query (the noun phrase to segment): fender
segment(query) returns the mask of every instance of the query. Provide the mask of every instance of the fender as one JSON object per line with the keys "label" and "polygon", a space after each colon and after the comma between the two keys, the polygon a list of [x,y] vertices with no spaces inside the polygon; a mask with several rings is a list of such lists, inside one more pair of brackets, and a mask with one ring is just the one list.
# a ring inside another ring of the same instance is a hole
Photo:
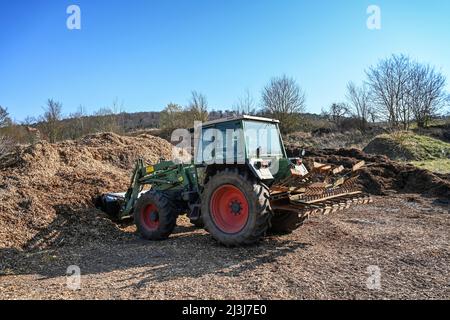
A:
{"label": "fender", "polygon": [[253,158],[248,161],[247,165],[252,173],[260,180],[273,180],[274,178],[270,170],[270,160],[266,160],[255,158]]}

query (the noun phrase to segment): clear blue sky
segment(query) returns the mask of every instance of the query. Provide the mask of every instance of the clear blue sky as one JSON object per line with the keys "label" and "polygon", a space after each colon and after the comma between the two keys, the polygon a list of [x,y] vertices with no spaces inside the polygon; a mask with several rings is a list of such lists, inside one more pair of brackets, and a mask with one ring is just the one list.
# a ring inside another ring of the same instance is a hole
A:
{"label": "clear blue sky", "polygon": [[[364,69],[392,53],[404,53],[422,61],[434,64],[450,78],[450,1],[372,0],[320,0],[316,1],[286,0],[128,0],[41,0],[37,1],[15,0],[0,0],[0,105],[7,107],[13,118],[20,121],[28,115],[39,116],[48,97],[62,102],[65,115],[76,110],[81,103],[89,112],[110,105],[115,98],[124,103],[125,112],[159,110],[170,102],[186,105],[192,90],[200,91],[208,97],[210,109],[228,109],[247,88],[259,100],[261,89],[271,77],[284,74],[294,77],[305,90],[307,97],[307,112],[318,112],[330,103],[344,99],[346,83],[351,80],[358,82],[364,80]],[[366,29],[367,8],[371,3],[381,7],[382,29],[377,31]],[[66,26],[66,9],[71,3],[81,7],[81,30],[68,30]]]}

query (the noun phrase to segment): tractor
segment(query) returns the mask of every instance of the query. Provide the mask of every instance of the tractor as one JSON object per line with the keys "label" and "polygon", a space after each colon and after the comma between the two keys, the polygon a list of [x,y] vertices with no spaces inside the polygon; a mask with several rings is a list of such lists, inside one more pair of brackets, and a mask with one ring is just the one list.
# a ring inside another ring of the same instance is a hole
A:
{"label": "tractor", "polygon": [[226,246],[241,246],[255,243],[269,232],[287,234],[300,227],[310,215],[322,213],[326,214],[347,208],[352,205],[372,202],[369,195],[363,193],[357,186],[358,172],[365,166],[363,161],[350,168],[314,162],[308,171],[303,160],[305,150],[294,159],[287,156],[279,129],[279,120],[250,116],[241,116],[205,122],[190,131],[194,134],[191,160],[183,161],[160,159],[158,163],[147,164],[141,159],[137,160],[128,190],[124,193],[109,193],[98,197],[97,205],[116,220],[133,217],[138,231],[144,239],[159,240],[168,238],[174,230],[178,215],[186,214],[194,225],[205,228],[218,242]]}

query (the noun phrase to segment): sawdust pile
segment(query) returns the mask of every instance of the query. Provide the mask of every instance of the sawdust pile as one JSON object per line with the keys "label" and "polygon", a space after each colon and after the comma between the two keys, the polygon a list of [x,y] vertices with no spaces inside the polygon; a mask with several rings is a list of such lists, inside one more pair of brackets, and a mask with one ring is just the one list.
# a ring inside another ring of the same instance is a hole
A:
{"label": "sawdust pile", "polygon": [[33,146],[21,147],[0,162],[0,248],[20,248],[24,249],[41,248],[51,245],[62,245],[81,244],[95,240],[108,241],[108,239],[127,236],[101,212],[93,207],[92,198],[96,195],[106,192],[127,190],[130,172],[136,159],[140,157],[149,162],[154,162],[161,158],[171,159],[171,145],[165,140],[146,134],[135,137],[124,137],[109,132],[85,137],[77,141],[69,141],[53,144],[42,141]]}
{"label": "sawdust pile", "polygon": [[[360,175],[360,183],[364,188],[366,192],[377,195],[384,195],[388,194],[392,191],[421,194],[425,196],[435,197],[450,200],[450,174],[441,174],[433,173],[427,170],[421,169],[409,164],[405,164],[390,160],[387,156],[369,155],[358,149],[326,149],[322,150],[316,149],[308,149],[306,155],[306,162],[310,162],[315,161],[324,163],[328,163],[350,167],[363,159],[367,165]],[[291,148],[287,147],[288,156],[297,156],[301,153],[301,148]]]}

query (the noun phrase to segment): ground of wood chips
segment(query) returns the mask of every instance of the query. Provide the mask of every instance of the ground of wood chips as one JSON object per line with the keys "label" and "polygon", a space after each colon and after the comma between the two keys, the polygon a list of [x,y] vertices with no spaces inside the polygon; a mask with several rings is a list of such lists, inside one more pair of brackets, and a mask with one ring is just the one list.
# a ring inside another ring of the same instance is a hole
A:
{"label": "ground of wood chips", "polygon": [[[394,194],[389,196],[375,197],[373,204],[355,207],[329,216],[314,217],[291,235],[267,237],[259,245],[242,248],[226,248],[219,245],[203,230],[194,228],[185,218],[179,218],[179,225],[169,240],[158,242],[147,242],[135,235],[133,226],[120,226],[111,232],[125,235],[114,242],[105,243],[98,240],[43,250],[23,251],[12,249],[1,249],[3,274],[0,278],[0,299],[220,299],[437,299],[450,299],[450,253],[449,238],[450,218],[448,205],[419,196]],[[69,265],[78,265],[81,271],[81,288],[75,291],[68,288],[66,272]],[[380,288],[366,286],[375,283],[371,281],[379,269]]]}

